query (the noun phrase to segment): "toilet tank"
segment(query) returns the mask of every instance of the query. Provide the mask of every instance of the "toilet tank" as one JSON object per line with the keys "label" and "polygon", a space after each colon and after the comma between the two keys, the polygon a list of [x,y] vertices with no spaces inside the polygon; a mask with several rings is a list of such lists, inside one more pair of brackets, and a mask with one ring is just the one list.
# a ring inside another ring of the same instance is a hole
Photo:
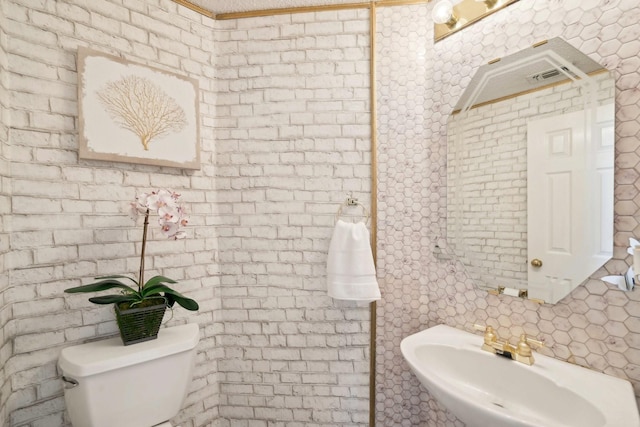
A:
{"label": "toilet tank", "polygon": [[60,354],[59,365],[65,384],[65,402],[73,427],[149,427],[169,420],[177,415],[183,404],[193,373],[197,345],[199,340],[199,328],[195,323],[160,329],[157,339],[125,347],[119,337],[64,348]]}

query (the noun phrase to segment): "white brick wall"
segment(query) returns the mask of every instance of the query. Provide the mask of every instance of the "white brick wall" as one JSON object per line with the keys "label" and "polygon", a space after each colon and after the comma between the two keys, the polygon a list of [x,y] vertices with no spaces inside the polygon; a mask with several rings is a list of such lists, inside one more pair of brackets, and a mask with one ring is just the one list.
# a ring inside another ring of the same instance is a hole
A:
{"label": "white brick wall", "polygon": [[[556,114],[565,114],[582,108],[584,99],[576,82],[557,86],[484,106],[451,117],[447,127],[447,177],[448,187],[457,189],[447,193],[447,242],[465,265],[467,274],[480,284],[494,288],[499,285],[517,288],[527,280],[527,219],[526,215],[527,207],[527,147],[526,130],[527,122],[533,117]],[[613,77],[607,73],[594,76],[598,84],[597,100],[599,104],[613,102],[615,89]]]}
{"label": "white brick wall", "polygon": [[[181,281],[180,289],[200,302],[201,309],[197,314],[177,309],[172,323],[197,322],[202,326],[196,373],[185,408],[176,421],[186,427],[213,425],[218,413],[217,360],[221,351],[215,346],[216,323],[219,319],[218,268],[215,261],[218,245],[210,219],[217,209],[210,191],[214,186],[214,132],[212,125],[215,109],[212,77],[213,21],[166,0],[131,0],[124,2],[111,0],[40,2],[3,0],[0,40],[2,147],[0,154],[0,189],[2,224],[0,231],[0,345],[0,425],[53,427],[66,424],[61,382],[55,365],[61,348],[91,338],[114,334],[116,328],[111,308],[95,306],[87,301],[87,295],[63,295],[64,288],[88,282],[96,275],[137,272],[142,228],[129,221],[125,208],[136,192],[166,186],[180,191],[192,214],[188,240],[170,243],[154,233],[148,246],[147,275],[161,273]],[[201,141],[203,165],[202,170],[188,173],[176,169],[82,160],[77,159],[77,122],[76,51],[80,45],[197,78],[201,91]],[[12,219],[12,235],[8,240],[6,218]],[[9,141],[12,149],[11,175],[8,169]],[[12,203],[6,203],[8,191],[11,177]],[[11,268],[11,288],[7,288],[7,270]],[[6,340],[14,334],[13,347]]]}
{"label": "white brick wall", "polygon": [[6,404],[11,392],[11,388],[5,367],[12,350],[10,329],[7,325],[11,314],[11,307],[8,301],[9,289],[9,270],[7,264],[7,257],[9,250],[9,240],[10,220],[9,216],[11,203],[10,196],[10,148],[8,140],[9,118],[9,101],[7,69],[7,38],[4,31],[5,2],[0,4],[0,424],[7,418]]}
{"label": "white brick wall", "polygon": [[222,426],[311,425],[368,425],[369,306],[334,301],[326,296],[325,271],[326,255],[337,209],[350,193],[370,206],[370,152],[368,11],[347,11],[298,14],[217,22],[218,124],[216,143],[219,215],[214,218],[220,238],[222,281],[223,327],[219,338],[224,346],[224,358],[220,363],[221,413]]}

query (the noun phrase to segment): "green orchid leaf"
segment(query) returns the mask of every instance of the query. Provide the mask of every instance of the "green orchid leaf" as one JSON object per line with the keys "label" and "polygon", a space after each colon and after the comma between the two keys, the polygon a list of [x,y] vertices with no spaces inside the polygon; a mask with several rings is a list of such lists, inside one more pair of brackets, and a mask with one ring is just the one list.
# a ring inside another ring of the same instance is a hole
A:
{"label": "green orchid leaf", "polygon": [[65,289],[65,293],[76,293],[97,292],[115,288],[119,288],[123,290],[128,293],[133,293],[137,291],[119,281],[114,279],[106,279],[98,282],[86,285]]}
{"label": "green orchid leaf", "polygon": [[143,289],[156,286],[159,284],[164,283],[168,283],[173,284],[178,283],[178,282],[172,279],[162,276],[157,275],[153,277],[147,281],[143,287]]}
{"label": "green orchid leaf", "polygon": [[108,304],[124,302],[131,301],[135,301],[139,299],[134,295],[108,295],[106,296],[101,296],[89,298],[89,301],[96,304]]}
{"label": "green orchid leaf", "polygon": [[177,302],[181,306],[186,309],[191,311],[195,311],[199,310],[199,305],[195,300],[183,296],[173,295],[166,293],[164,294],[168,301],[169,307],[173,306],[174,302]]}
{"label": "green orchid leaf", "polygon": [[139,283],[137,280],[129,276],[121,275],[110,275],[108,276],[104,276],[96,277],[96,280],[105,279],[127,279],[133,282],[136,286],[137,287]]}
{"label": "green orchid leaf", "polygon": [[154,295],[159,295],[167,289],[172,289],[167,286],[161,283],[157,283],[151,286],[146,286],[142,289],[140,293],[143,298],[148,298]]}
{"label": "green orchid leaf", "polygon": [[[157,293],[163,292],[168,301],[168,305],[171,307],[176,302],[181,306],[186,309],[191,311],[195,311],[199,309],[199,306],[195,300],[188,298],[176,291],[164,285],[157,285],[150,291],[150,295],[159,294]],[[142,291],[144,297],[148,297],[148,294],[144,294],[146,288]]]}
{"label": "green orchid leaf", "polygon": [[141,295],[145,297],[162,293],[166,289],[170,289],[164,283],[174,284],[178,282],[168,278],[161,276],[155,276],[147,282],[141,291]]}

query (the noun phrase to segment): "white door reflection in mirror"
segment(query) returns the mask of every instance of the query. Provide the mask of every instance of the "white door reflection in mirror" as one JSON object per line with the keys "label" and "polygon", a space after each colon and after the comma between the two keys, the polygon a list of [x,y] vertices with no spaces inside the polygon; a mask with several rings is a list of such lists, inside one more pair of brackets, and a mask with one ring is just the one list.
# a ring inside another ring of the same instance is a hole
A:
{"label": "white door reflection in mirror", "polygon": [[[529,297],[555,303],[565,295],[589,277],[590,273],[601,267],[612,255],[612,209],[603,210],[603,206],[613,206],[613,132],[614,114],[613,104],[598,108],[593,135],[589,138],[591,117],[590,109],[528,121],[527,125],[528,239],[527,247],[530,262],[528,267]],[[543,265],[537,266],[533,259],[540,259]]]}

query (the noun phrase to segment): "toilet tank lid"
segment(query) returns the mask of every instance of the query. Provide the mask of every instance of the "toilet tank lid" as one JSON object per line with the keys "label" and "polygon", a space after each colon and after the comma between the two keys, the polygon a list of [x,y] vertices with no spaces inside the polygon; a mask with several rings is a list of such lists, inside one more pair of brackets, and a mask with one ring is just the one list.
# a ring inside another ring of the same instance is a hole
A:
{"label": "toilet tank lid", "polygon": [[119,337],[82,344],[65,348],[61,352],[59,360],[59,366],[64,375],[84,377],[141,363],[193,349],[199,343],[199,328],[195,323],[160,329],[157,339],[127,346],[123,345]]}

